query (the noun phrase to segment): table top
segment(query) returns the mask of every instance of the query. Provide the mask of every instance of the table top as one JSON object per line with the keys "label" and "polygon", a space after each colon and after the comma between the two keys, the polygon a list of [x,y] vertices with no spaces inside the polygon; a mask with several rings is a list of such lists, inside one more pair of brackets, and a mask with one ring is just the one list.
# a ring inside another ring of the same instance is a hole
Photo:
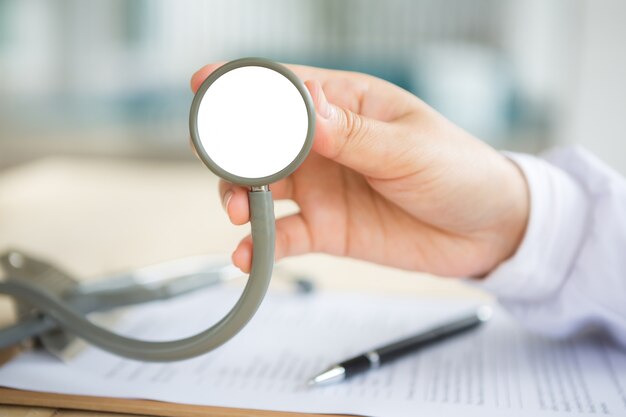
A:
{"label": "table top", "polygon": [[[210,253],[230,254],[239,240],[249,232],[248,226],[232,226],[221,208],[217,188],[217,179],[198,162],[171,162],[54,157],[44,159],[0,173],[0,251],[15,248],[52,261],[74,275],[83,279],[186,256]],[[350,259],[342,259],[321,254],[311,254],[280,261],[280,269],[309,277],[318,288],[334,291],[382,292],[410,297],[469,298],[486,299],[486,295],[477,289],[462,285],[458,280],[437,278],[419,273],[399,270]],[[3,389],[0,393],[0,414],[9,417],[57,417],[108,416],[112,414],[66,410],[57,406],[45,407],[2,405],[17,401],[3,401],[11,392]],[[7,297],[0,297],[0,327],[15,320]],[[276,216],[292,213],[298,209],[293,202],[276,202]],[[21,404],[61,404],[45,400],[45,394],[30,394]],[[16,353],[16,349],[0,352],[0,364]],[[221,409],[219,415],[242,415],[242,411]],[[255,412],[254,415],[272,415],[267,412]],[[68,405],[72,408],[81,408],[80,404]],[[146,415],[155,415],[148,407]],[[134,409],[133,416],[143,411]]]}

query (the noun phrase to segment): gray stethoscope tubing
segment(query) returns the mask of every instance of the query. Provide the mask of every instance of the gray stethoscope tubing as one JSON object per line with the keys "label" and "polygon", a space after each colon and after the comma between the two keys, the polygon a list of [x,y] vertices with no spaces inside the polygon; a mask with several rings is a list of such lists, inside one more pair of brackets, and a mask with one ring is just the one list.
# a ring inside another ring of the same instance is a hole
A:
{"label": "gray stethoscope tubing", "polygon": [[251,222],[253,245],[253,263],[249,278],[241,296],[229,313],[213,326],[197,335],[175,341],[149,342],[122,336],[91,323],[80,314],[65,306],[61,299],[27,282],[9,281],[0,282],[0,292],[14,296],[26,301],[61,324],[65,328],[70,330],[91,343],[118,355],[134,359],[150,361],[170,361],[186,359],[205,353],[220,346],[240,331],[254,315],[262,301],[267,290],[272,274],[274,254],[275,228],[273,202],[270,191],[251,191],[249,194],[251,210]]}
{"label": "gray stethoscope tubing", "polygon": [[[149,342],[122,336],[93,324],[80,314],[64,305],[63,300],[29,283],[14,280],[0,281],[0,292],[14,296],[32,305],[55,320],[63,327],[72,331],[86,340],[108,351],[128,358],[150,361],[169,361],[187,359],[207,352],[223,344],[240,331],[254,315],[265,296],[272,274],[274,258],[275,232],[275,224],[272,195],[267,184],[277,181],[293,172],[307,156],[312,145],[315,122],[315,112],[311,97],[304,85],[291,71],[279,64],[260,58],[246,58],[227,63],[212,73],[198,90],[191,107],[190,126],[192,141],[201,160],[214,172],[221,177],[234,183],[251,186],[249,196],[251,232],[253,243],[252,267],[247,283],[240,298],[231,310],[218,323],[198,334],[181,340],[158,342]],[[291,163],[276,174],[261,178],[241,178],[226,172],[214,163],[202,148],[197,129],[198,110],[202,96],[213,82],[226,72],[243,66],[260,66],[276,71],[291,81],[300,93],[305,104],[308,120],[308,130],[301,151]]]}

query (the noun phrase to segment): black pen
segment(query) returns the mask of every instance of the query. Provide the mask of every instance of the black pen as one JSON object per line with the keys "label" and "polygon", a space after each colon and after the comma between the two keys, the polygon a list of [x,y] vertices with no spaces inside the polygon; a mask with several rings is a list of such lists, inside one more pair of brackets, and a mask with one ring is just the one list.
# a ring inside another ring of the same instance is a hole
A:
{"label": "black pen", "polygon": [[492,314],[491,306],[480,306],[470,315],[430,329],[413,336],[392,343],[346,360],[332,366],[323,372],[315,376],[308,381],[308,386],[316,386],[329,384],[342,381],[355,375],[376,368],[433,343],[438,342],[476,327],[490,319]]}

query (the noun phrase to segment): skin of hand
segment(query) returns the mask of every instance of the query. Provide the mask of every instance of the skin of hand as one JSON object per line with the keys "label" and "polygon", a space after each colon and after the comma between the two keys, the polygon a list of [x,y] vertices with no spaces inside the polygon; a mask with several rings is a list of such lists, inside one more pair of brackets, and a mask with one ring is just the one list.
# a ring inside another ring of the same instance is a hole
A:
{"label": "skin of hand", "polygon": [[[529,194],[524,176],[514,163],[484,143],[457,127],[412,94],[388,82],[364,74],[300,66],[286,65],[305,82],[316,107],[316,130],[312,152],[301,166],[289,177],[269,186],[275,199],[292,199],[299,207],[299,213],[278,219],[276,225],[276,258],[319,252],[355,258],[403,269],[426,272],[442,276],[484,276],[499,264],[514,254],[524,235],[529,214]],[[240,225],[249,221],[247,188],[221,181],[219,189],[224,207],[232,223]],[[242,240],[232,255],[233,263],[245,272],[250,272],[253,242],[249,236]],[[191,85],[193,92],[221,64],[210,64],[193,74]]]}

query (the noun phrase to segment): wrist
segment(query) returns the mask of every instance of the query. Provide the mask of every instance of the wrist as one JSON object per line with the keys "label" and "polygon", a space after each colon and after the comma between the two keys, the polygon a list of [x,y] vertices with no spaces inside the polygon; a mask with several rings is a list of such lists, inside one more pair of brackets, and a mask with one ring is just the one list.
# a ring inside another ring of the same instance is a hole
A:
{"label": "wrist", "polygon": [[527,228],[522,242],[513,257],[498,265],[480,285],[502,298],[521,300],[534,300],[551,295],[561,287],[576,258],[588,227],[590,204],[584,188],[566,172],[542,159],[529,155],[510,153],[506,155],[517,164],[523,172],[529,188],[530,213]]}
{"label": "wrist", "polygon": [[503,155],[503,169],[500,176],[500,186],[494,190],[494,200],[499,201],[497,211],[499,215],[492,226],[490,232],[490,243],[486,249],[491,253],[490,260],[485,267],[477,276],[484,277],[490,273],[502,263],[514,256],[524,239],[529,221],[530,209],[530,191],[525,175],[519,166],[512,160]]}
{"label": "wrist", "polygon": [[530,210],[530,196],[529,187],[525,176],[522,170],[515,162],[508,158],[505,159],[511,168],[511,178],[509,179],[510,205],[506,218],[506,225],[504,229],[505,238],[503,239],[508,243],[503,251],[502,256],[498,264],[510,258],[516,253],[524,238],[528,225]]}

